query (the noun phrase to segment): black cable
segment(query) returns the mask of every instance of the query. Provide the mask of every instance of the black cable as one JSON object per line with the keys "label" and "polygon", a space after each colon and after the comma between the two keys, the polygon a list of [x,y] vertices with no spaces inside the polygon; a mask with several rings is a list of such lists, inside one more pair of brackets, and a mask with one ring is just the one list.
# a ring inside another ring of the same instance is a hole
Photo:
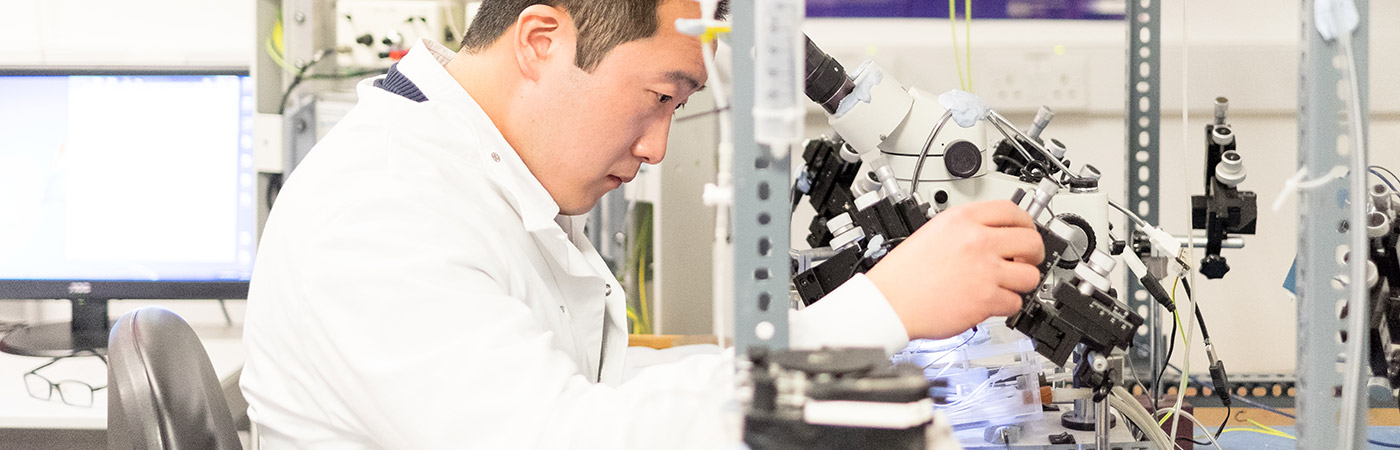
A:
{"label": "black cable", "polygon": [[925,369],[929,368],[941,361],[946,357],[950,355],[955,351],[971,342],[976,336],[978,331],[976,325],[969,329],[972,331],[972,334],[962,342],[955,346],[946,350],[941,350],[947,353],[945,353],[923,367]]}
{"label": "black cable", "polygon": [[226,321],[226,326],[232,327],[233,323],[225,302],[225,299],[219,299],[218,302],[221,309],[223,315]]}
{"label": "black cable", "polygon": [[[1231,415],[1231,408],[1227,404],[1227,412],[1217,430],[1214,434],[1214,437],[1217,441],[1225,428]],[[1189,441],[1196,445],[1207,446],[1214,446],[1211,442],[1207,441],[1205,442],[1186,437],[1177,437],[1176,439],[1180,441]]]}
{"label": "black cable", "polygon": [[[1285,412],[1270,406],[1250,399],[1246,396],[1242,396],[1237,399],[1253,407],[1279,415],[1287,418],[1297,420],[1296,415]],[[1191,382],[1199,386],[1205,386],[1204,382],[1194,376],[1187,375]],[[1168,367],[1179,374],[1181,369],[1169,363]]]}
{"label": "black cable", "polygon": [[326,49],[319,52],[306,64],[301,67],[284,93],[279,103],[278,114],[283,114],[288,100],[291,94],[294,90],[304,79],[308,70],[322,60],[327,55],[333,51],[333,49]]}
{"label": "black cable", "polygon": [[1223,432],[1231,416],[1232,408],[1230,405],[1226,405],[1227,411],[1223,419],[1214,436],[1218,440],[1220,436]]}
{"label": "black cable", "polygon": [[1192,438],[1179,436],[1175,438],[1178,441],[1185,441],[1190,442],[1196,445],[1207,446],[1213,446],[1213,444],[1209,442],[1204,442],[1196,440]]}
{"label": "black cable", "polygon": [[[1228,376],[1223,361],[1217,358],[1213,352],[1213,347],[1199,303],[1198,301],[1194,306],[1194,313],[1202,334],[1203,343],[1207,350],[1207,355],[1210,360],[1209,372],[1212,380],[1212,387],[1224,406],[1230,408],[1233,394],[1231,385],[1228,380]],[[1191,292],[1189,281],[1183,279],[1182,282],[1189,298]]]}
{"label": "black cable", "polygon": [[[1203,342],[1206,345],[1210,345],[1210,337],[1198,303],[1196,303],[1194,310],[1195,317],[1201,330]],[[1181,282],[1188,298],[1193,298],[1191,288],[1189,282],[1184,277]]]}
{"label": "black cable", "polygon": [[1158,392],[1161,388],[1161,381],[1167,368],[1170,364],[1170,360],[1171,356],[1174,351],[1175,341],[1177,330],[1176,321],[1172,320],[1172,328],[1169,337],[1169,347],[1164,359],[1164,363],[1158,374],[1153,380],[1154,384],[1153,399],[1153,413],[1160,409],[1159,399],[1162,392]]}
{"label": "black cable", "polygon": [[999,164],[1004,163],[1015,166],[1013,168],[1018,172],[1024,170],[1025,164],[1017,160],[1006,155],[994,154],[992,159],[994,164]]}
{"label": "black cable", "polygon": [[1389,188],[1393,192],[1398,191],[1395,183],[1380,172],[1376,170],[1376,166],[1372,166],[1373,168],[1369,169],[1369,172],[1377,178]]}
{"label": "black cable", "polygon": [[1368,168],[1373,170],[1377,169],[1385,172],[1390,175],[1391,179],[1395,181],[1400,182],[1400,176],[1398,176],[1393,172],[1389,169],[1385,167],[1377,165],[1372,165]]}

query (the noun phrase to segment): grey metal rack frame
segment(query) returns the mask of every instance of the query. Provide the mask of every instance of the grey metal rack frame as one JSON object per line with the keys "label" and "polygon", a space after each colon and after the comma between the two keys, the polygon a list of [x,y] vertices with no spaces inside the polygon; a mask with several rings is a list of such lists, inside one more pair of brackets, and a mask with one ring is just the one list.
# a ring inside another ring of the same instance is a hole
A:
{"label": "grey metal rack frame", "polygon": [[[790,305],[790,216],[788,200],[791,151],[782,159],[773,159],[769,150],[756,142],[754,128],[755,61],[751,50],[756,42],[755,3],[762,0],[732,2],[730,44],[732,48],[733,97],[730,114],[733,125],[733,200],[731,208],[731,241],[733,245],[734,338],[737,353],[744,354],[754,345],[776,350],[787,349],[789,336],[787,316]],[[760,327],[772,332],[759,332]]]}
{"label": "grey metal rack frame", "polygon": [[[1359,224],[1348,224],[1350,208],[1364,205],[1348,205],[1338,199],[1347,197],[1349,177],[1334,179],[1321,187],[1299,191],[1299,212],[1297,275],[1298,300],[1297,421],[1299,449],[1337,449],[1347,436],[1357,449],[1365,445],[1365,401],[1346,406],[1342,400],[1343,386],[1349,383],[1365,383],[1365,378],[1345,380],[1341,366],[1364,363],[1366,340],[1362,338],[1363,352],[1357,355],[1348,355],[1340,334],[1347,322],[1339,316],[1339,302],[1345,302],[1351,289],[1359,283],[1342,284],[1333,282],[1348,274],[1348,266],[1340,260],[1339,249],[1348,245],[1348,229]],[[1340,47],[1336,42],[1327,42],[1319,35],[1313,16],[1314,0],[1304,0],[1301,6],[1301,30],[1299,74],[1299,132],[1298,167],[1306,171],[1306,180],[1322,179],[1337,166],[1350,167],[1351,158],[1364,156],[1352,146],[1345,154],[1339,141],[1351,138],[1346,122],[1347,111],[1339,84],[1347,82],[1339,69],[1345,65]],[[1355,94],[1364,114],[1368,110],[1368,0],[1355,0],[1361,19],[1352,41],[1360,90]],[[1341,429],[1338,420],[1345,407],[1362,419],[1351,429]],[[1349,175],[1365,177],[1365,173]]]}
{"label": "grey metal rack frame", "polygon": [[[1127,207],[1149,223],[1159,223],[1160,109],[1161,0],[1128,0],[1127,27],[1126,140],[1125,144],[1126,158],[1125,171]],[[1163,335],[1160,325],[1164,315],[1144,288],[1135,278],[1127,276],[1127,302],[1131,310],[1146,312],[1146,333],[1135,336],[1132,351],[1138,352],[1133,361],[1148,372],[1155,374],[1155,368],[1163,367],[1168,336]],[[1129,239],[1137,226],[1128,220],[1128,233],[1121,238]]]}

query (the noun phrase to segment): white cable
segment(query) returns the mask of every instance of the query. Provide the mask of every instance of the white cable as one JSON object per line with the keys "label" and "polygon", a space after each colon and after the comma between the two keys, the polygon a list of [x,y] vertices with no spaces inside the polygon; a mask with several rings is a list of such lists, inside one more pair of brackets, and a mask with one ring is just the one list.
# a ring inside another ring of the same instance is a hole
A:
{"label": "white cable", "polygon": [[[1368,183],[1367,172],[1367,149],[1364,132],[1361,98],[1354,50],[1351,41],[1351,30],[1343,30],[1338,35],[1340,49],[1346,56],[1350,93],[1348,99],[1353,140],[1350,197],[1350,248],[1352,256],[1350,260],[1350,311],[1369,311],[1369,290],[1363,288],[1362,280],[1366,279],[1366,258],[1361,256],[1368,246],[1365,224]],[[1356,405],[1361,401],[1360,396],[1365,339],[1360,338],[1366,328],[1367,314],[1351,314],[1348,319],[1348,330],[1351,337],[1346,346],[1346,361],[1343,385],[1341,420],[1341,448],[1355,448],[1358,422]]]}
{"label": "white cable", "polygon": [[1136,425],[1159,450],[1170,450],[1174,447],[1174,443],[1153,419],[1143,406],[1125,389],[1120,386],[1114,386],[1108,399],[1111,405],[1123,415],[1125,419]]}
{"label": "white cable", "polygon": [[[1170,412],[1176,417],[1185,417],[1188,419],[1204,431],[1207,438],[1216,448],[1223,449],[1216,440],[1213,434],[1209,432],[1209,429],[1196,418],[1189,413],[1176,408],[1164,408],[1154,413],[1153,417],[1155,418],[1163,413]],[[1174,430],[1177,428],[1173,427],[1170,429]],[[1342,448],[1352,448],[1350,447],[1339,447]]]}
{"label": "white cable", "polygon": [[[1183,162],[1190,160],[1188,153],[1189,129],[1189,45],[1188,9],[1186,1],[1181,2],[1182,62],[1181,74],[1182,84],[1182,109],[1181,113],[1182,123],[1182,137],[1181,150],[1183,157]],[[1183,336],[1185,345],[1184,346],[1181,382],[1178,386],[1178,393],[1174,408],[1180,408],[1184,400],[1186,375],[1189,371],[1191,352],[1191,343],[1194,335],[1195,321],[1187,320],[1186,329]],[[1186,253],[1186,261],[1196,262],[1194,245],[1187,245],[1185,249]],[[1188,270],[1186,276],[1190,281],[1189,285],[1199,287],[1196,283],[1196,270]],[[1196,311],[1195,295],[1188,295],[1188,308],[1183,311]],[[1190,181],[1186,171],[1182,171],[1184,186],[1190,186]],[[1177,429],[1179,418],[1172,420],[1171,430]]]}
{"label": "white cable", "polygon": [[713,331],[719,343],[723,346],[726,331],[725,311],[728,305],[726,293],[732,292],[732,243],[730,243],[730,209],[732,202],[732,162],[733,156],[732,125],[729,113],[729,107],[715,59],[714,50],[707,42],[701,45],[707,73],[707,82],[714,97],[719,117],[719,142],[717,157],[715,191],[721,192],[720,197],[728,197],[728,201],[716,201],[714,241],[712,249],[712,309]]}

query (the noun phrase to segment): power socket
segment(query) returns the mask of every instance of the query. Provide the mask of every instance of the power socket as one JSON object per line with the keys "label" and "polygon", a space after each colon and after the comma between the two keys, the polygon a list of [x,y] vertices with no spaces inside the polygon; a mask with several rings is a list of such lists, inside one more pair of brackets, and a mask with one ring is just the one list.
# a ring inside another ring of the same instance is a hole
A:
{"label": "power socket", "polygon": [[444,40],[444,4],[437,1],[397,0],[341,0],[336,5],[336,45],[337,61],[340,67],[348,69],[374,69],[387,67],[395,61],[394,57],[409,49],[421,38],[429,38],[440,42]]}
{"label": "power socket", "polygon": [[1088,60],[1086,56],[1053,51],[999,51],[985,52],[982,66],[977,68],[980,84],[974,86],[976,92],[999,110],[1017,112],[1033,112],[1043,105],[1049,105],[1057,111],[1070,112],[1086,112],[1090,106],[1087,80]]}

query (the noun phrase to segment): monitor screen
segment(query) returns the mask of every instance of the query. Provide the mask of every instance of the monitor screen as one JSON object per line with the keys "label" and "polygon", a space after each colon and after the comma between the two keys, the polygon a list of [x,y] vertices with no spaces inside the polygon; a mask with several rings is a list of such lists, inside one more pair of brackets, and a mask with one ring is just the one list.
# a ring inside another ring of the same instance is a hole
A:
{"label": "monitor screen", "polygon": [[252,271],[256,222],[256,174],[253,160],[252,85],[244,70],[8,71],[0,70],[0,220],[0,298],[242,298]]}

